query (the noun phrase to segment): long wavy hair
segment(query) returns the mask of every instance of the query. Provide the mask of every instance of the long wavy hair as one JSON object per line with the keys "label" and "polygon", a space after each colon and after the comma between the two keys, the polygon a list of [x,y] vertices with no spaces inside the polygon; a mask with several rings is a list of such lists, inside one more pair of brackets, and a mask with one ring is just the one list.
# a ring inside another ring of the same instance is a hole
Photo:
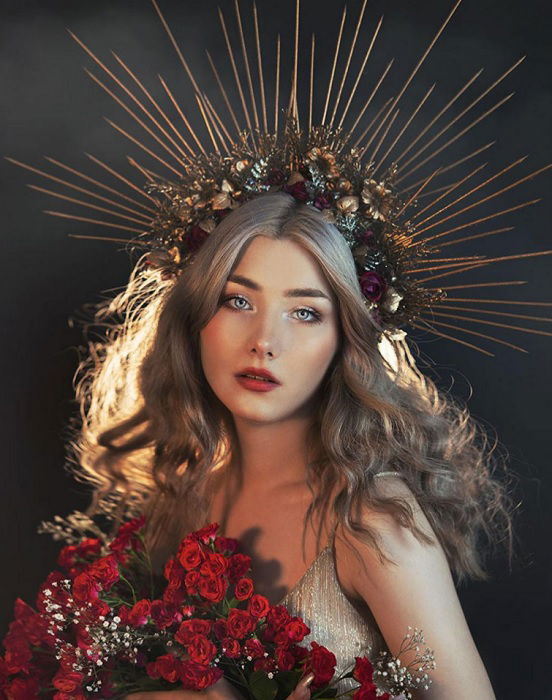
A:
{"label": "long wavy hair", "polygon": [[408,500],[380,494],[374,475],[389,468],[400,472],[428,519],[459,583],[465,578],[489,579],[484,560],[495,544],[504,543],[512,560],[512,505],[509,494],[509,472],[484,428],[472,417],[466,407],[436,388],[435,383],[417,370],[405,341],[388,341],[395,353],[392,363],[378,350],[379,329],[364,301],[349,248],[339,231],[324,219],[322,213],[280,192],[259,196],[228,215],[209,236],[192,261],[175,280],[139,260],[124,292],[98,306],[95,321],[108,326],[108,332],[89,345],[88,357],[81,362],[75,380],[81,415],[71,443],[71,465],[76,476],[94,487],[89,515],[97,512],[115,497],[121,503],[120,517],[128,506],[146,513],[151,546],[165,557],[185,533],[207,523],[213,479],[230,465],[239,447],[231,414],[211,390],[202,370],[198,334],[218,310],[224,285],[249,244],[258,235],[293,241],[307,251],[319,266],[335,296],[340,326],[340,346],[323,380],[311,431],[319,446],[318,458],[308,464],[306,477],[313,496],[304,524],[316,514],[330,512],[349,533],[374,547],[382,560],[388,559],[378,544],[377,533],[363,522],[360,514],[363,506],[389,513],[424,543],[433,541],[416,527]]}

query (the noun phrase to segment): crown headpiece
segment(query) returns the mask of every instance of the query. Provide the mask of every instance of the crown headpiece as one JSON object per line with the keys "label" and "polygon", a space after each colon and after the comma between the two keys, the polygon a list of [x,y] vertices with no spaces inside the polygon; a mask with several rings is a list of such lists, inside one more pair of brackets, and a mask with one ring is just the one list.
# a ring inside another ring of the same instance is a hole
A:
{"label": "crown headpiece", "polygon": [[[208,145],[204,143],[164,79],[160,80],[180,127],[118,55],[113,54],[127,82],[114,73],[78,37],[72,36],[111,80],[121,97],[89,70],[88,74],[122,106],[159,147],[156,153],[118,125],[111,125],[165,168],[164,176],[129,158],[147,182],[143,191],[101,160],[89,156],[100,167],[144,195],[147,205],[51,158],[53,164],[90,183],[115,193],[125,204],[10,158],[17,164],[88,196],[88,201],[36,187],[40,191],[115,217],[116,221],[50,211],[54,215],[95,223],[136,234],[133,239],[87,236],[131,244],[147,254],[149,264],[163,269],[163,276],[177,275],[224,216],[260,193],[282,190],[314,207],[341,232],[352,251],[362,291],[378,324],[387,333],[401,337],[400,327],[410,325],[491,355],[488,350],[450,333],[449,328],[524,351],[518,346],[462,324],[483,324],[551,336],[550,332],[502,322],[495,317],[548,321],[552,319],[482,308],[480,303],[548,306],[552,303],[449,296],[451,290],[523,284],[520,280],[437,286],[442,279],[504,260],[549,255],[549,250],[490,257],[483,254],[450,256],[448,246],[510,231],[510,226],[464,235],[467,230],[534,203],[525,201],[480,217],[471,211],[549,168],[550,164],[495,190],[492,183],[524,160],[520,158],[482,181],[475,180],[485,164],[437,188],[437,179],[485,151],[491,143],[453,162],[435,167],[436,160],[447,148],[511,97],[504,98],[456,132],[456,124],[524,60],[517,61],[456,116],[448,117],[449,109],[480,76],[478,71],[430,121],[405,144],[412,123],[434,90],[434,84],[400,125],[397,106],[462,0],[456,2],[398,93],[382,103],[378,93],[391,68],[393,60],[376,79],[359,112],[353,117],[350,112],[382,25],[382,17],[376,25],[355,76],[351,71],[367,3],[363,0],[349,49],[342,55],[346,8],[340,22],[322,115],[313,115],[316,40],[313,34],[305,83],[309,85],[304,109],[298,109],[300,0],[296,0],[293,63],[289,103],[282,105],[281,40],[276,41],[276,67],[273,96],[269,97],[265,79],[257,7],[253,5],[254,41],[248,46],[238,0],[234,3],[241,52],[234,49],[222,10],[219,15],[241,113],[246,123],[241,123],[224,81],[210,55],[206,54],[228,117],[223,119],[211,98],[201,89],[158,5],[151,0],[191,82]],[[455,218],[470,211],[469,221],[457,224]],[[235,58],[242,56],[242,76]],[[126,224],[137,221],[141,228]]]}

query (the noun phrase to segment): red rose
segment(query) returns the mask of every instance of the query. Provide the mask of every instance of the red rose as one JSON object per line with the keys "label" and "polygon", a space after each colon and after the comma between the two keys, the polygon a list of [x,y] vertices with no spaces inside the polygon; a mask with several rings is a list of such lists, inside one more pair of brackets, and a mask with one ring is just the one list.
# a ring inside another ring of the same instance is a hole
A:
{"label": "red rose", "polygon": [[12,674],[27,670],[30,661],[32,657],[32,653],[27,642],[21,637],[17,637],[12,634],[8,634],[4,640],[4,644],[6,651],[4,658],[8,673]]}
{"label": "red rose", "polygon": [[269,657],[267,658],[258,659],[254,661],[253,669],[256,671],[261,670],[267,672],[272,672],[276,670],[276,665],[275,660]]}
{"label": "red rose", "polygon": [[277,664],[279,669],[283,671],[288,671],[293,669],[295,665],[295,658],[292,653],[285,649],[281,648],[277,648],[275,654],[276,652],[276,658]]}
{"label": "red rose", "polygon": [[219,526],[218,523],[212,523],[198,530],[193,533],[194,537],[205,544],[209,544],[215,540],[216,532]]}
{"label": "red rose", "polygon": [[241,654],[241,649],[240,644],[237,640],[230,637],[226,637],[222,639],[221,645],[222,643],[223,652],[227,657],[232,658],[238,658]]}
{"label": "red rose", "polygon": [[61,549],[57,560],[57,564],[62,568],[66,570],[70,570],[74,566],[75,562],[75,558],[77,553],[77,547],[74,545],[67,545]]}
{"label": "red rose", "polygon": [[227,559],[222,554],[210,552],[206,561],[200,566],[200,573],[203,575],[211,575],[220,576],[225,573],[228,567]]}
{"label": "red rose", "polygon": [[193,637],[191,643],[186,647],[191,660],[197,663],[206,665],[210,663],[216,654],[217,650],[215,645],[205,636],[200,634],[198,634]]}
{"label": "red rose", "polygon": [[85,558],[92,556],[99,556],[101,549],[101,541],[97,538],[86,538],[78,545],[77,550],[80,557]]}
{"label": "red rose", "polygon": [[19,598],[17,598],[14,605],[14,618],[24,631],[26,639],[31,643],[38,646],[42,643],[47,643],[51,637],[47,632],[48,627],[47,623],[41,615],[33,610],[26,602]]}
{"label": "red rose", "polygon": [[228,552],[228,553],[232,554],[236,552],[238,548],[239,544],[238,540],[232,538],[220,537],[215,537],[215,547],[222,553]]}
{"label": "red rose", "polygon": [[175,622],[182,622],[182,614],[176,609],[168,605],[163,601],[159,600],[155,600],[151,602],[150,614],[152,619],[159,629],[165,629]]}
{"label": "red rose", "polygon": [[232,555],[228,561],[228,566],[227,575],[230,582],[235,583],[249,571],[251,564],[251,559],[249,556],[239,553]]}
{"label": "red rose", "polygon": [[336,662],[336,658],[334,654],[324,647],[313,641],[311,642],[310,663],[310,669],[314,673],[315,677],[312,683],[313,686],[322,686],[328,684],[334,676]]}
{"label": "red rose", "polygon": [[306,188],[305,181],[299,181],[291,185],[286,185],[283,190],[292,195],[297,200],[302,202],[306,201],[310,197]]}
{"label": "red rose", "polygon": [[159,676],[172,683],[174,683],[179,679],[180,671],[180,662],[173,654],[165,654],[157,658],[155,662],[155,669]]}
{"label": "red rose", "polygon": [[227,585],[223,578],[212,575],[207,576],[202,576],[199,581],[199,594],[205,599],[214,602],[220,602],[224,597],[228,586]]}
{"label": "red rose", "polygon": [[186,620],[181,623],[175,635],[175,639],[180,643],[185,646],[191,643],[193,639],[196,635],[207,635],[211,632],[212,625],[211,621],[199,619],[195,618],[195,619]]}
{"label": "red rose", "polygon": [[163,595],[163,600],[167,605],[175,608],[180,606],[186,597],[186,592],[182,589],[178,589],[167,587]]}
{"label": "red rose", "polygon": [[185,570],[179,562],[174,558],[169,559],[164,568],[164,576],[171,586],[176,587],[183,584],[185,574]]}
{"label": "red rose", "polygon": [[242,601],[248,599],[252,595],[253,591],[253,581],[249,578],[242,578],[236,583],[235,588],[234,595],[237,600]]}
{"label": "red rose", "polygon": [[294,642],[301,642],[310,632],[310,630],[301,618],[295,616],[291,621],[287,623],[286,627],[286,631],[289,638]]}
{"label": "red rose", "polygon": [[87,573],[81,573],[75,579],[72,588],[72,593],[75,600],[80,603],[92,602],[98,598],[99,584]]}
{"label": "red rose", "polygon": [[355,666],[353,672],[353,677],[362,685],[368,684],[373,682],[373,667],[371,663],[367,657],[355,657]]}
{"label": "red rose", "polygon": [[83,678],[83,674],[75,671],[65,671],[55,675],[52,682],[55,688],[63,692],[72,694],[81,689],[81,686]]}
{"label": "red rose", "polygon": [[[288,611],[284,606],[278,605],[273,607],[266,613],[267,623],[275,628],[279,628],[284,626],[291,620],[291,616]],[[252,601],[257,596],[253,596],[252,600],[250,602],[250,606]]]}
{"label": "red rose", "polygon": [[200,545],[198,542],[191,540],[183,543],[180,549],[178,557],[180,564],[188,571],[196,568],[204,561],[204,555]]}
{"label": "red rose", "polygon": [[[257,619],[267,616],[270,610],[270,606],[269,602],[266,597],[259,594],[254,594],[249,600],[247,609],[250,615]],[[289,620],[289,613],[286,612]]]}
{"label": "red rose", "polygon": [[244,647],[244,651],[246,656],[251,657],[251,659],[259,658],[263,657],[266,650],[262,643],[258,639],[254,638],[250,638],[245,642]]}
{"label": "red rose", "polygon": [[39,683],[37,679],[33,678],[16,677],[11,680],[6,688],[7,695],[5,696],[11,700],[30,700],[33,698],[39,697]]}
{"label": "red rose", "polygon": [[200,577],[199,572],[195,571],[189,571],[185,576],[184,580],[186,591],[189,595],[197,595],[199,588],[198,588]]}
{"label": "red rose", "polygon": [[213,632],[217,639],[221,640],[227,636],[227,626],[224,620],[219,619],[214,622],[213,627]]}
{"label": "red rose", "polygon": [[243,638],[254,630],[256,625],[256,620],[246,611],[234,608],[229,611],[227,623],[228,634],[237,639],[241,639]]}
{"label": "red rose", "polygon": [[180,679],[184,688],[194,690],[202,690],[216,683],[223,676],[223,672],[220,668],[207,667],[190,661],[186,661],[181,664],[180,675]]}
{"label": "red rose", "polygon": [[376,302],[380,300],[385,292],[387,287],[387,283],[383,277],[374,271],[368,271],[363,273],[360,279],[360,283],[361,289],[364,295],[365,296],[372,301]]}
{"label": "red rose", "polygon": [[89,569],[88,573],[92,578],[100,583],[104,590],[108,590],[120,579],[117,560],[113,554],[95,561]]}
{"label": "red rose", "polygon": [[128,614],[128,625],[135,627],[145,625],[147,622],[151,612],[151,605],[150,601],[146,599],[143,599],[135,603]]}

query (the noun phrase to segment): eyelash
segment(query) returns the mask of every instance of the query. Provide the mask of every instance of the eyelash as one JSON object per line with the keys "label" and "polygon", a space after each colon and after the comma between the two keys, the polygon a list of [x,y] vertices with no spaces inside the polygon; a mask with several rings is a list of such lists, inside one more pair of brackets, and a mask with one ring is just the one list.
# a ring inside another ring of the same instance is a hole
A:
{"label": "eyelash", "polygon": [[[304,323],[311,324],[320,323],[322,320],[322,314],[315,310],[311,308],[307,307],[300,307],[299,309],[295,309],[295,311],[307,311],[313,316],[313,320],[298,319]],[[234,299],[241,299],[247,302],[247,300],[244,296],[236,295],[222,296],[221,303],[233,311],[238,311],[243,310],[226,304],[228,302]]]}

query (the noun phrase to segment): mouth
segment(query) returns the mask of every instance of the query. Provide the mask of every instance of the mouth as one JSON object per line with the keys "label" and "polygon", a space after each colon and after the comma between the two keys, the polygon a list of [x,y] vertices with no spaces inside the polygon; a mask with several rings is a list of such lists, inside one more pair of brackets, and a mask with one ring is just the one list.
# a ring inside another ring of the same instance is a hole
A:
{"label": "mouth", "polygon": [[235,375],[238,378],[266,383],[274,385],[279,385],[280,383],[268,370],[249,367],[240,372]]}

